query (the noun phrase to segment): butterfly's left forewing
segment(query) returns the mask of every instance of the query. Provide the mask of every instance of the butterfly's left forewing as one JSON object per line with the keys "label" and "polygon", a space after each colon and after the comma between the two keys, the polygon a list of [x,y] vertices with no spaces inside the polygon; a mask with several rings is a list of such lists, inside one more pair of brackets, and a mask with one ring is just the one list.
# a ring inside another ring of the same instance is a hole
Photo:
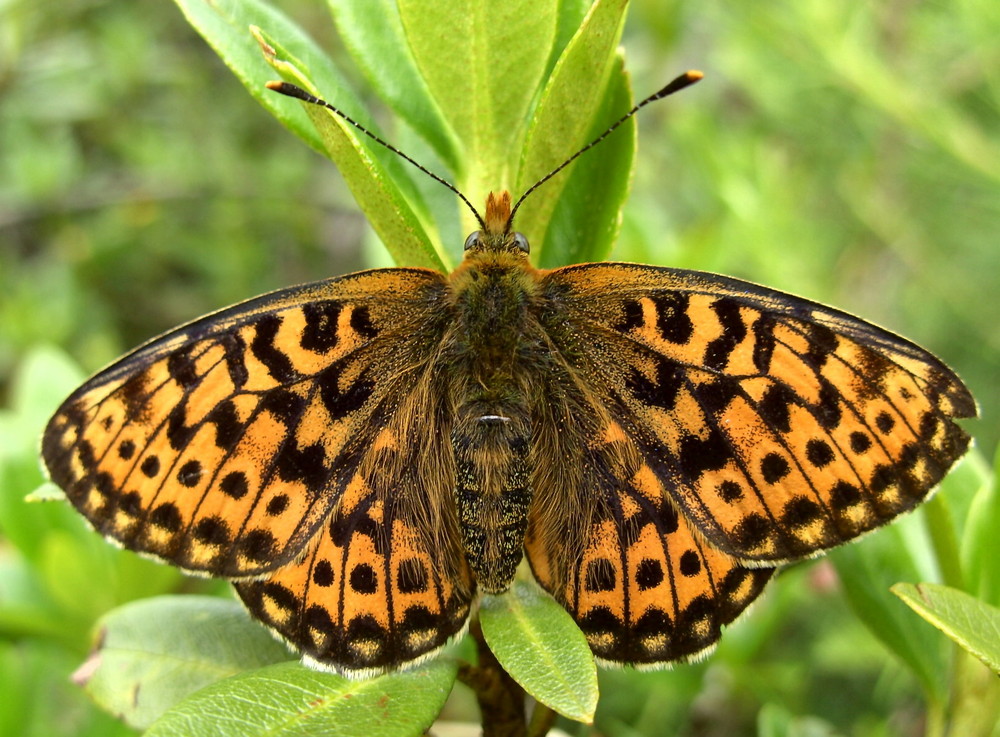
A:
{"label": "butterfly's left forewing", "polygon": [[158,557],[192,571],[232,578],[255,576],[293,561],[312,538],[356,472],[362,453],[392,416],[393,402],[440,339],[437,302],[445,287],[441,274],[412,268],[365,272],[273,293],[202,318],[148,343],[90,379],[63,403],[46,428],[42,455],[52,478],[96,529],[125,547]]}

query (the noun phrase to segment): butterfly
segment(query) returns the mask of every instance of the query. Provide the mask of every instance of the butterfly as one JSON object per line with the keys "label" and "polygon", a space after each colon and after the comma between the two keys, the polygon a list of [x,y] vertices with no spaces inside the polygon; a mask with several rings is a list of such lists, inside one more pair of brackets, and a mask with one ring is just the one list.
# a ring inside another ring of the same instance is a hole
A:
{"label": "butterfly", "polygon": [[498,595],[509,588],[524,558],[536,580],[574,617],[599,660],[644,666],[690,660],[707,652],[783,563],[809,557],[885,524],[924,501],[970,443],[955,419],[976,416],[976,403],[955,372],[915,344],[838,310],[737,279],[694,271],[625,263],[591,263],[544,270],[530,264],[528,238],[514,230],[510,194],[490,194],[461,264],[450,275],[419,268],[373,269],[274,292],[203,317],[152,340],[92,377],[63,402],[45,429],[42,452],[49,475],[96,530],[121,545],[195,573],[230,579],[251,614],[303,653],[307,662],[355,677],[368,677],[427,659],[464,631],[480,591]]}

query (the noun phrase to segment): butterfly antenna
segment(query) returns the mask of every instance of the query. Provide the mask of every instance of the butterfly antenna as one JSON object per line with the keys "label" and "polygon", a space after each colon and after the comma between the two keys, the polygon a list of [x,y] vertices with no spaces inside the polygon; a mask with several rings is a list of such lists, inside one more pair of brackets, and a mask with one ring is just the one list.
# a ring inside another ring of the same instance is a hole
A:
{"label": "butterfly antenna", "polygon": [[675,93],[701,80],[704,76],[702,72],[695,70],[690,70],[679,76],[655,93],[649,96],[637,104],[595,139],[579,150],[565,161],[526,190],[517,201],[511,211],[508,221],[508,230],[513,222],[515,214],[522,203],[530,194],[565,168],[577,158],[601,142],[642,108],[650,103]]}
{"label": "butterfly antenna", "polygon": [[429,170],[409,156],[373,133],[364,126],[354,120],[341,110],[326,101],[311,94],[296,85],[281,81],[271,81],[264,84],[268,89],[299,100],[326,108],[366,135],[377,143],[399,156],[436,181],[442,184],[457,195],[471,210],[480,225],[482,230],[486,230],[486,224],[482,217],[466,196],[451,183]]}

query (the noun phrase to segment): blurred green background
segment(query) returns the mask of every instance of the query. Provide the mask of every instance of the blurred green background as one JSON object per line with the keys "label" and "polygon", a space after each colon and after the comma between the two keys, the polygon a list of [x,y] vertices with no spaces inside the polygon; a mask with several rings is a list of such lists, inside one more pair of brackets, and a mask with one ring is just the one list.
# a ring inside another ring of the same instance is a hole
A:
{"label": "blurred green background", "polygon": [[[991,457],[1000,435],[995,418],[1000,401],[1000,6],[995,0],[845,3],[811,0],[741,3],[634,0],[623,42],[637,97],[646,95],[686,68],[703,68],[708,78],[694,89],[642,112],[635,182],[614,258],[724,272],[841,307],[902,334],[935,352],[962,375],[980,401],[983,419],[969,425],[983,454]],[[330,163],[306,148],[257,105],[170,3],[81,0],[60,4],[8,0],[0,4],[0,369],[1,532],[9,538],[13,505],[40,480],[33,454],[45,415],[62,399],[62,389],[26,409],[22,400],[40,346],[56,346],[90,372],[152,335],[198,315],[269,290],[388,262]],[[656,714],[603,729],[616,734],[654,734],[668,717],[682,734],[732,734],[752,723],[764,703],[777,714],[809,715],[804,734],[921,734],[920,689],[845,609],[824,567],[798,567],[784,575],[770,596],[725,640],[719,658],[739,666],[700,665],[657,676],[607,675],[603,685],[606,702],[631,698]],[[126,734],[66,681],[87,652],[89,628],[101,605],[184,585],[170,570],[137,561],[96,604],[85,600],[102,581],[77,581],[62,610],[81,609],[73,620],[34,621],[2,605],[32,587],[7,540],[0,536],[0,674],[6,693],[0,713],[0,734]],[[323,2],[291,0],[280,4],[350,71]],[[371,99],[381,127],[402,142],[409,136]],[[46,510],[38,517],[83,526],[64,510]],[[112,555],[96,536],[88,560]],[[46,525],[38,521],[31,545],[45,546]]]}

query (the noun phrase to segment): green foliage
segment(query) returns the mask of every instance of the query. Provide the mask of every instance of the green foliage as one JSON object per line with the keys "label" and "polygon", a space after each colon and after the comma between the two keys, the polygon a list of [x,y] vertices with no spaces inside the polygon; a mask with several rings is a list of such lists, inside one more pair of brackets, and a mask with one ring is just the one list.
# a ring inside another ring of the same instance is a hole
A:
{"label": "green foliage", "polygon": [[431,725],[447,698],[456,674],[456,665],[443,659],[417,670],[394,674],[367,681],[350,681],[331,674],[314,671],[298,663],[282,663],[247,672],[203,689],[162,716],[145,734],[149,737],[188,737],[192,735],[237,735],[241,737],[309,737],[313,735],[384,737],[420,736]]}
{"label": "green foliage", "polygon": [[[541,190],[518,217],[542,266],[611,257],[730,273],[845,307],[918,339],[960,370],[992,418],[1000,408],[1000,337],[995,326],[1000,164],[994,142],[1000,98],[1000,5],[977,0],[941,5],[782,0],[767,4],[634,0],[623,32],[623,2],[514,2],[487,13],[482,3],[344,0],[283,3],[294,22],[262,2],[177,0],[185,18],[210,43],[210,52],[171,4],[85,3],[56,14],[17,0],[1,8],[0,196],[0,460],[0,735],[109,735],[134,733],[96,707],[69,680],[104,627],[103,666],[78,674],[99,702],[142,728],[167,707],[151,734],[300,733],[333,723],[363,734],[420,734],[441,709],[467,645],[410,673],[356,685],[276,660],[283,650],[225,600],[171,599],[144,623],[133,618],[162,593],[224,591],[106,545],[64,503],[23,502],[41,483],[36,442],[47,416],[82,377],[76,362],[92,370],[150,335],[215,308],[285,285],[389,262],[379,238],[400,263],[454,264],[472,220],[451,194],[334,117],[266,91],[262,82],[280,76],[308,87],[461,188],[478,208],[490,188],[509,187],[515,194],[630,107],[632,92],[649,93],[689,65],[709,72],[698,88],[643,112],[633,195],[621,215],[637,146],[632,122]],[[615,735],[719,733],[887,735],[918,732],[913,716],[926,711],[928,735],[996,735],[997,682],[993,675],[889,592],[892,584],[939,582],[977,598],[947,610],[901,586],[944,630],[972,643],[1000,605],[1000,494],[981,458],[973,455],[950,477],[928,508],[831,556],[835,565],[798,565],[782,573],[750,615],[729,629],[711,660],[662,672],[601,671],[596,730]],[[498,654],[559,631],[561,612],[537,615],[521,588],[515,597],[487,602],[482,623]],[[537,698],[579,718],[589,709],[568,706],[516,656],[503,662]],[[460,688],[445,707],[449,719],[476,720]],[[247,101],[247,91],[309,146],[301,146]],[[973,425],[983,449],[1000,439],[1000,426]],[[173,669],[163,653],[192,650],[196,659]],[[271,59],[247,29],[252,23],[275,52]],[[553,661],[579,649],[567,634]],[[129,636],[146,642],[142,658],[125,646]],[[231,629],[247,651],[226,653]],[[344,182],[310,148],[336,160]],[[77,360],[35,347],[60,344]],[[615,45],[622,39],[634,85]],[[563,721],[563,729],[582,736],[588,728]]]}
{"label": "green foliage", "polygon": [[592,723],[598,699],[597,675],[594,661],[584,636],[564,609],[535,585],[516,580],[510,591],[502,596],[484,596],[480,607],[479,618],[485,640],[501,665],[533,698],[568,718],[587,723]]}

